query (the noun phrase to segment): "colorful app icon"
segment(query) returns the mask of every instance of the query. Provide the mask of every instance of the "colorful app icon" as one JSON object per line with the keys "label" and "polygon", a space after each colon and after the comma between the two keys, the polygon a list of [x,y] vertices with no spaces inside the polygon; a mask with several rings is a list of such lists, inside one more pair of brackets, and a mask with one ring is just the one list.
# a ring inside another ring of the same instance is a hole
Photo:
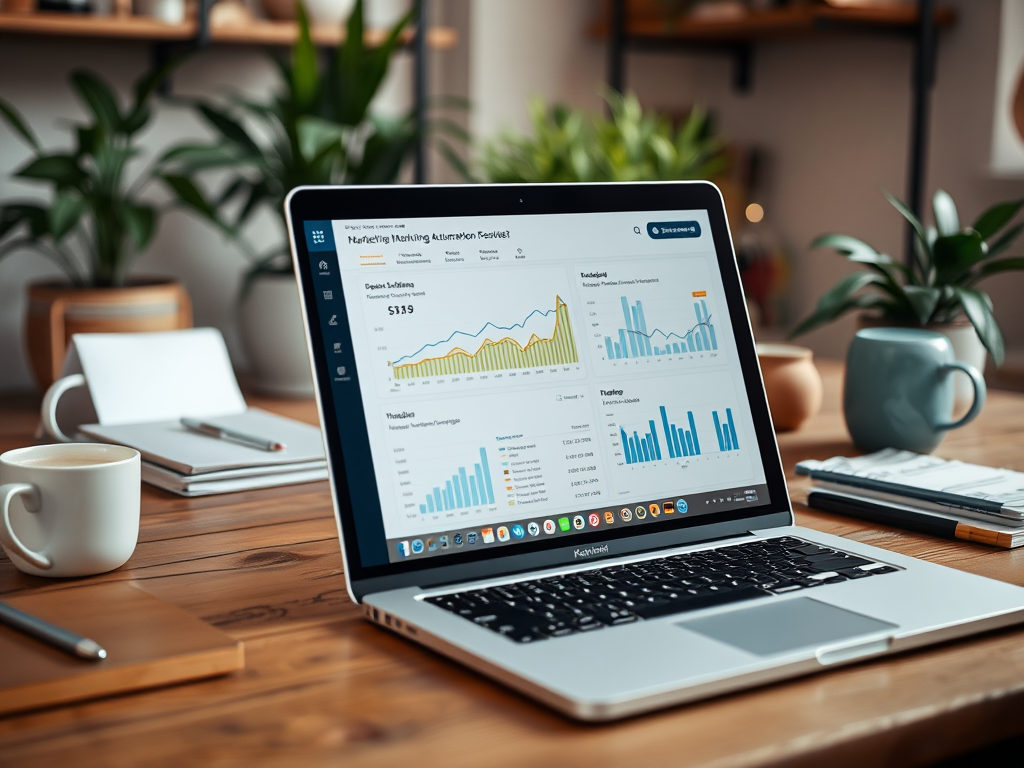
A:
{"label": "colorful app icon", "polygon": [[658,515],[660,509],[658,503],[653,503],[649,505],[649,509],[653,517]]}
{"label": "colorful app icon", "polygon": [[558,523],[560,530],[564,532],[570,530],[570,521],[568,517],[559,518]]}
{"label": "colorful app icon", "polygon": [[511,527],[511,531],[512,535],[517,539],[521,539],[525,536],[525,531],[522,525],[516,524]]}
{"label": "colorful app icon", "polygon": [[680,498],[675,501],[677,511],[681,514],[685,514],[688,510],[688,505],[685,499]]}
{"label": "colorful app icon", "polygon": [[583,530],[586,525],[586,521],[582,515],[575,515],[572,522],[574,528],[577,530]]}
{"label": "colorful app icon", "polygon": [[456,548],[461,548],[464,544],[464,538],[462,533],[455,533],[452,537],[453,543]]}
{"label": "colorful app icon", "polygon": [[620,517],[623,522],[629,522],[632,518],[632,511],[628,508],[622,508],[620,511]]}
{"label": "colorful app icon", "polygon": [[428,551],[436,551],[438,547],[438,544],[436,540],[432,538],[428,538],[426,543]]}
{"label": "colorful app icon", "polygon": [[411,549],[413,554],[421,554],[424,550],[424,545],[423,541],[419,539],[414,539],[411,544]]}
{"label": "colorful app icon", "polygon": [[664,503],[662,506],[665,514],[673,514],[675,511],[675,506],[673,502],[669,501]]}
{"label": "colorful app icon", "polygon": [[499,541],[502,542],[508,541],[510,537],[509,529],[505,526],[499,526],[497,529],[497,536]]}
{"label": "colorful app icon", "polygon": [[641,505],[636,507],[635,511],[635,515],[638,520],[642,520],[646,518],[647,514],[647,509]]}
{"label": "colorful app icon", "polygon": [[612,511],[606,511],[604,514],[605,523],[610,525],[614,523],[615,516]]}
{"label": "colorful app icon", "polygon": [[411,553],[409,541],[402,541],[397,543],[397,550],[399,555],[404,558],[409,557]]}
{"label": "colorful app icon", "polygon": [[482,528],[480,533],[484,544],[488,544],[493,543],[494,539],[494,530],[490,527]]}
{"label": "colorful app icon", "polygon": [[471,546],[476,545],[478,540],[478,535],[476,531],[472,531],[467,533],[466,538],[467,544]]}
{"label": "colorful app icon", "polygon": [[550,519],[544,521],[543,526],[544,533],[549,535],[555,533],[556,529],[556,525],[554,521]]}
{"label": "colorful app icon", "polygon": [[[532,536],[538,536],[540,532],[540,527],[538,523],[534,521],[528,522],[527,529],[528,533]],[[553,523],[552,528],[553,530]]]}
{"label": "colorful app icon", "polygon": [[599,514],[595,513],[590,513],[588,517],[588,522],[591,527],[599,527],[601,519]]}
{"label": "colorful app icon", "polygon": [[440,547],[442,550],[450,548],[450,540],[448,535],[441,535],[439,538]]}

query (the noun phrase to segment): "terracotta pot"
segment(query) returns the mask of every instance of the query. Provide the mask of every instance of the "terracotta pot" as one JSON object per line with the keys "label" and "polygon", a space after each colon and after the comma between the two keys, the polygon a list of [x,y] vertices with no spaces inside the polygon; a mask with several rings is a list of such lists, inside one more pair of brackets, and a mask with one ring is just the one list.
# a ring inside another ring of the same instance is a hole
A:
{"label": "terracotta pot", "polygon": [[756,347],[773,422],[776,431],[796,430],[820,410],[823,398],[823,387],[821,377],[813,362],[813,352],[809,349],[793,345],[781,344],[759,344]]}
{"label": "terracotta pot", "polygon": [[60,375],[67,347],[75,333],[119,333],[175,330],[192,327],[192,311],[190,298],[182,285],[175,281],[158,278],[134,278],[128,286],[117,288],[77,288],[53,281],[29,284],[26,326],[26,344],[33,373],[37,383],[44,391]]}
{"label": "terracotta pot", "polygon": [[[955,360],[971,365],[984,375],[987,358],[987,352],[970,321],[965,317],[961,317],[951,323],[905,326],[934,331],[947,336],[952,344]],[[973,386],[967,375],[955,374],[954,413],[966,410],[974,400]],[[857,329],[884,327],[893,327],[896,323],[868,315],[858,316]]]}
{"label": "terracotta pot", "polygon": [[313,396],[313,382],[296,280],[293,275],[266,274],[255,278],[239,309],[239,329],[242,345],[249,360],[251,377],[245,382],[260,393],[277,397],[307,398]]}

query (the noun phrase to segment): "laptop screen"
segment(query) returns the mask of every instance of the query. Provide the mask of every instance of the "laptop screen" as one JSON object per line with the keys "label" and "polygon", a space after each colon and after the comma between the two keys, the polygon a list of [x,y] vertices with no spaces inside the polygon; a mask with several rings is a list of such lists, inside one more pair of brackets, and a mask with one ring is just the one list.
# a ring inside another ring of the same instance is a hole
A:
{"label": "laptop screen", "polygon": [[600,539],[641,534],[767,504],[768,488],[733,328],[733,321],[706,210],[315,220],[302,221],[315,305],[309,316],[319,327],[355,525],[362,567],[415,562],[440,566],[442,558],[494,557],[575,542],[601,550]]}

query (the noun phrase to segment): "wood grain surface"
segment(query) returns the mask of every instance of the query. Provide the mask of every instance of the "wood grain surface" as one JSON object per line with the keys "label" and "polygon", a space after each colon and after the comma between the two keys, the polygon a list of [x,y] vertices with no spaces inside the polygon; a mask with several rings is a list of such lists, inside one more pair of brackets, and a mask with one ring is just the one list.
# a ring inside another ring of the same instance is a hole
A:
{"label": "wood grain surface", "polygon": [[[0,718],[0,754],[5,765],[163,766],[252,764],[505,766],[710,765],[722,768],[761,765],[822,766],[920,766],[1024,732],[1024,630],[1003,631],[604,726],[578,725],[451,662],[363,622],[345,592],[341,560],[327,484],[323,483],[187,500],[144,486],[140,545],[126,566],[88,582],[128,581],[245,641],[247,669],[227,677]],[[807,510],[797,504],[797,523],[991,577],[1024,585],[1024,553],[937,539]],[[950,435],[937,454],[1024,470],[1024,396],[994,392],[977,422]],[[800,431],[779,436],[789,478],[796,460],[853,453],[839,408],[840,367],[821,363],[826,386],[825,410]],[[0,451],[31,443],[37,420],[35,398],[0,397]],[[0,595],[64,589],[84,581],[55,581],[23,575],[0,554]],[[251,404],[315,422],[313,404],[250,399]],[[806,484],[795,480],[790,489],[798,499]]]}

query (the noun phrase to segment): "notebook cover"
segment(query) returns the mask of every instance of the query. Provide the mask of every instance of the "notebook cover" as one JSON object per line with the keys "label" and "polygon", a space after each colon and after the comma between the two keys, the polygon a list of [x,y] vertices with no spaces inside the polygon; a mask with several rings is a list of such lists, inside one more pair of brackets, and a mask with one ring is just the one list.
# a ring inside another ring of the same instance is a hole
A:
{"label": "notebook cover", "polygon": [[107,658],[98,662],[80,659],[0,623],[0,715],[225,674],[244,668],[244,645],[220,630],[126,582],[113,582],[6,597],[7,604],[96,641],[107,650]]}

